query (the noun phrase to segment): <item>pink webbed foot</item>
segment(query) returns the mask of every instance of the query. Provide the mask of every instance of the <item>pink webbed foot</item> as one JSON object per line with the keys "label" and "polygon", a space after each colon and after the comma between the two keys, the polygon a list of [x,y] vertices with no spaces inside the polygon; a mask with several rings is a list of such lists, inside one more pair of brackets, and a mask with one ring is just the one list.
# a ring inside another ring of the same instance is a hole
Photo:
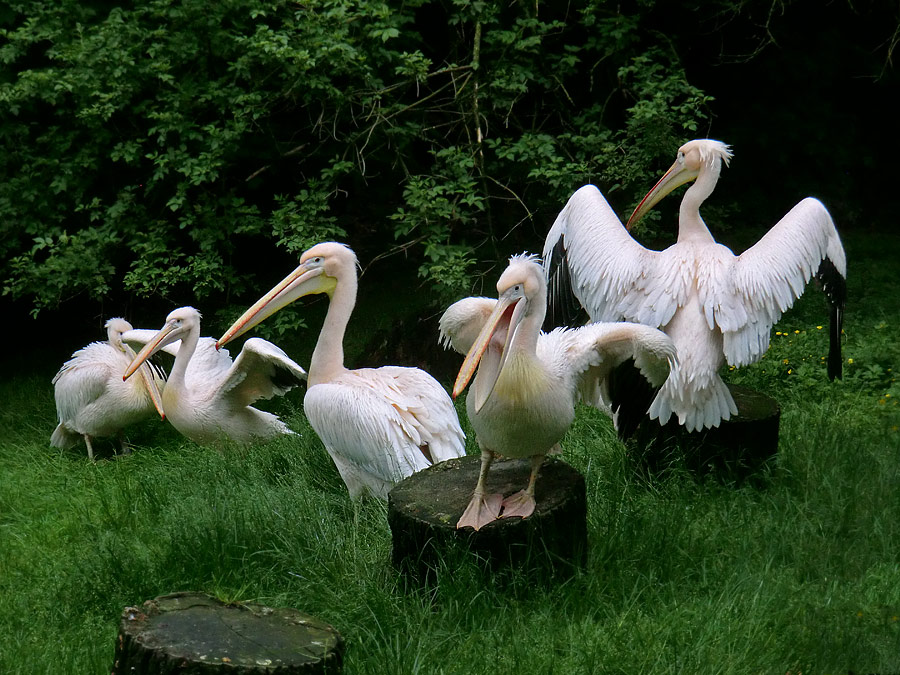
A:
{"label": "pink webbed foot", "polygon": [[479,495],[475,493],[472,498],[466,509],[460,518],[457,523],[457,530],[466,527],[473,527],[476,531],[485,525],[499,518],[503,496],[499,494]]}
{"label": "pink webbed foot", "polygon": [[525,490],[521,490],[503,500],[501,517],[518,517],[525,518],[531,515],[535,509],[535,502],[534,497]]}

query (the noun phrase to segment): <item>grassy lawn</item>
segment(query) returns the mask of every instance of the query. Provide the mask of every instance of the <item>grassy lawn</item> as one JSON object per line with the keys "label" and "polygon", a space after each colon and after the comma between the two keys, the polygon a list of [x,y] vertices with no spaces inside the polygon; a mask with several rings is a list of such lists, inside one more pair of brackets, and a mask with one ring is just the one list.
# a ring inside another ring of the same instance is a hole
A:
{"label": "grassy lawn", "polygon": [[[825,301],[812,289],[776,327],[771,350],[760,364],[728,374],[729,379],[773,395],[783,406],[778,461],[752,484],[734,486],[677,469],[649,479],[635,471],[604,416],[583,408],[564,442],[564,458],[587,477],[590,551],[587,569],[562,584],[549,584],[515,573],[497,583],[471,560],[455,559],[440,571],[434,592],[406,591],[392,566],[385,504],[372,500],[351,502],[334,467],[302,414],[302,391],[272,405],[301,436],[243,450],[196,447],[165,425],[149,423],[130,433],[139,446],[132,455],[89,463],[83,449],[61,452],[48,447],[56,419],[49,371],[5,378],[0,391],[0,673],[105,673],[111,665],[119,615],[124,607],[170,591],[201,590],[228,600],[249,600],[301,609],[334,624],[347,640],[345,673],[898,673],[900,667],[900,407],[897,282],[894,258],[900,238],[855,237],[847,240],[850,272],[843,381],[828,383],[821,359],[827,352]],[[470,433],[468,452],[478,451]]]}

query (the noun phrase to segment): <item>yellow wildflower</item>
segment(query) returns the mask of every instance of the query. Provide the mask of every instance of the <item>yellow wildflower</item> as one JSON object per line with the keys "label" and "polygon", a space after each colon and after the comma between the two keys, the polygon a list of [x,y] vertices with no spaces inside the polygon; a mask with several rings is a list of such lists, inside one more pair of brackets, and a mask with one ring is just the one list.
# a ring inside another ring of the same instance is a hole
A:
{"label": "yellow wildflower", "polygon": [[852,358],[848,358],[847,362],[849,363],[847,364],[852,364],[854,363],[854,359]]}
{"label": "yellow wildflower", "polygon": [[821,325],[816,326],[817,330],[820,330],[824,327]]}
{"label": "yellow wildflower", "polygon": [[782,362],[786,365],[789,363],[789,359],[785,358],[784,358]]}

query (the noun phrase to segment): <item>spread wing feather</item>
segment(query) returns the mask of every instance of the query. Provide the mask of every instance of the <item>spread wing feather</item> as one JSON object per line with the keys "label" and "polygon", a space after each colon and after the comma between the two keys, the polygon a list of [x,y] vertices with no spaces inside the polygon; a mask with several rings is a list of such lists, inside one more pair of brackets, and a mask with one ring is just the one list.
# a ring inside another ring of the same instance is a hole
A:
{"label": "spread wing feather", "polygon": [[675,287],[656,282],[654,271],[659,253],[645,248],[632,238],[598,189],[592,185],[585,185],[573,194],[556,219],[545,240],[543,255],[545,273],[547,277],[551,311],[556,311],[564,304],[568,293],[573,294],[587,311],[592,321],[615,321],[623,318],[650,324],[650,316],[672,314],[676,305],[667,290]]}
{"label": "spread wing feather", "polygon": [[831,217],[820,201],[807,197],[793,208],[754,245],[734,260],[732,274],[724,277],[729,283],[723,284],[718,292],[705,302],[715,302],[716,321],[723,331],[725,356],[731,365],[744,365],[756,361],[767,349],[772,326],[803,292],[808,282],[815,276],[823,277],[825,290],[832,307],[832,336],[837,335],[837,347],[839,351],[840,324],[845,296],[846,257]]}
{"label": "spread wing feather", "polygon": [[272,343],[260,338],[250,338],[245,343],[236,360],[230,366],[222,381],[221,392],[240,406],[246,406],[260,399],[267,399],[277,395],[283,395],[306,380],[306,371],[289,358],[285,352]]}
{"label": "spread wing feather", "polygon": [[[659,330],[639,324],[620,322],[616,323],[596,323],[574,329],[556,329],[540,336],[537,347],[539,359],[547,363],[553,373],[570,373],[581,400],[611,414],[621,422],[623,413],[629,421],[627,425],[617,424],[621,435],[627,435],[631,432],[639,419],[645,415],[656,392],[666,379],[676,360],[676,351],[671,339]],[[632,372],[628,374],[623,367],[630,364]]]}

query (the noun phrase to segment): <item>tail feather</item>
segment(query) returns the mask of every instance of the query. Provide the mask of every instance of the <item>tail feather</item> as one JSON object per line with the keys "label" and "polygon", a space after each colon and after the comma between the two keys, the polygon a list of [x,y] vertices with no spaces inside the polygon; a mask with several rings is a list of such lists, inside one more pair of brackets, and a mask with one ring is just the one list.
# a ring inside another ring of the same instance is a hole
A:
{"label": "tail feather", "polygon": [[71,431],[60,422],[50,437],[50,445],[59,449],[67,449],[78,443],[82,438],[81,434]]}
{"label": "tail feather", "polygon": [[695,382],[683,387],[679,383],[679,378],[670,376],[653,401],[648,412],[651,419],[658,419],[661,425],[666,424],[673,413],[677,415],[680,424],[689,432],[716,427],[724,420],[726,421],[738,413],[737,407],[726,385],[717,374],[701,385]]}

